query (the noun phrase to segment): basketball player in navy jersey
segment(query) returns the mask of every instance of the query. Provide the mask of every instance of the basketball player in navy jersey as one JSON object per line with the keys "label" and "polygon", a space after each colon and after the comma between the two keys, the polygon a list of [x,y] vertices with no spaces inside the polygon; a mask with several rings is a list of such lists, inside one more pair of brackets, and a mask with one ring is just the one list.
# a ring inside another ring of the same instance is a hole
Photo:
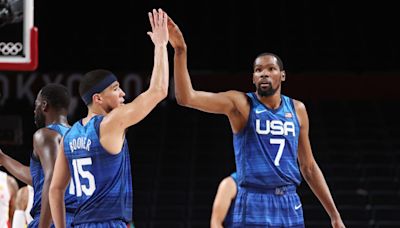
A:
{"label": "basketball player in navy jersey", "polygon": [[332,226],[336,228],[345,227],[333,200],[323,175],[313,156],[308,135],[309,131],[309,123],[306,108],[302,102],[290,98],[281,94],[281,84],[286,76],[281,59],[273,53],[263,53],[256,57],[253,67],[253,75],[252,80],[256,88],[256,92],[248,93],[233,91],[215,93],[193,90],[187,66],[187,47],[182,34],[177,25],[169,18],[168,26],[170,35],[170,42],[175,51],[174,58],[175,94],[177,101],[180,105],[216,114],[224,114],[228,117],[232,129],[239,190],[236,196],[233,223],[234,227],[256,226],[261,227],[304,227],[304,222],[301,202],[296,192],[296,187],[301,183],[301,173],[330,216]]}
{"label": "basketball player in navy jersey", "polygon": [[212,212],[211,217],[210,228],[225,228],[232,227],[234,207],[234,202],[238,190],[237,177],[236,171],[229,176],[224,178],[220,183],[218,187],[217,192],[213,204]]}
{"label": "basketball player in navy jersey", "polygon": [[[67,88],[64,86],[56,84],[48,84],[40,90],[35,101],[35,123],[38,129],[33,136],[33,153],[31,154],[30,167],[26,166],[8,156],[0,151],[0,163],[14,176],[26,184],[33,186],[34,190],[34,200],[31,212],[33,219],[28,225],[28,227],[50,227],[52,220],[48,197],[50,184],[53,174],[54,166],[61,138],[70,127],[67,120],[67,115],[70,98]],[[75,209],[75,197],[67,191],[65,197],[67,208],[67,220],[70,225]]]}
{"label": "basketball player in navy jersey", "polygon": [[154,65],[149,88],[129,103],[124,105],[124,94],[116,77],[112,72],[100,69],[91,71],[85,74],[80,83],[79,88],[80,95],[88,108],[88,115],[74,124],[63,140],[60,154],[57,158],[55,171],[51,186],[50,197],[51,211],[57,228],[65,227],[63,195],[68,180],[72,176],[78,200],[78,208],[73,221],[74,227],[125,227],[132,219],[132,180],[128,145],[125,136],[127,128],[138,123],[149,114],[152,109],[167,96],[168,90],[169,71],[167,47],[168,41],[167,14],[160,9],[158,11],[154,10],[149,15],[152,32],[148,32],[155,47],[154,51]]}

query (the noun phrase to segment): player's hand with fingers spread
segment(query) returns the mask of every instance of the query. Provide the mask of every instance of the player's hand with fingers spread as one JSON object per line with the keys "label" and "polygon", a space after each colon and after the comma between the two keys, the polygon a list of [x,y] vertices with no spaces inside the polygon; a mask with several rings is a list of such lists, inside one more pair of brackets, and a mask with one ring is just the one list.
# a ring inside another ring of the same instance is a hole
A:
{"label": "player's hand with fingers spread", "polygon": [[167,23],[168,15],[161,9],[157,9],[159,10],[153,9],[153,11],[148,13],[149,19],[151,25],[152,31],[147,33],[151,38],[151,39],[155,46],[159,46],[166,45],[168,42],[169,36],[167,27]]}
{"label": "player's hand with fingers spread", "polygon": [[168,25],[169,37],[169,41],[174,49],[184,49],[186,48],[186,44],[182,33],[179,28],[169,16],[168,19]]}

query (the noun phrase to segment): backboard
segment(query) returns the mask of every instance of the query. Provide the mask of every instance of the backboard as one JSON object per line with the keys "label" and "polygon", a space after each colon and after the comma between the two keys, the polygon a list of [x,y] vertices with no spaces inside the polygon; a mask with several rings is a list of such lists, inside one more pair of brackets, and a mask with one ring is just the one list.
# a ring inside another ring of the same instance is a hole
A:
{"label": "backboard", "polygon": [[0,70],[15,71],[34,71],[38,65],[38,30],[34,25],[34,0],[0,0]]}

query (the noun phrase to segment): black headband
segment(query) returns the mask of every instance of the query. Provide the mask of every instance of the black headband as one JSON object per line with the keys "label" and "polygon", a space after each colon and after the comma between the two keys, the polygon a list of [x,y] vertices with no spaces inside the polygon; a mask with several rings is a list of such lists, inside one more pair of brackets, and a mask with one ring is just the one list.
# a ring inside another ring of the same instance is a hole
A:
{"label": "black headband", "polygon": [[85,104],[87,105],[91,103],[92,101],[92,97],[94,94],[102,92],[105,89],[114,82],[118,80],[117,79],[113,74],[109,74],[101,81],[95,85],[84,94],[81,97]]}

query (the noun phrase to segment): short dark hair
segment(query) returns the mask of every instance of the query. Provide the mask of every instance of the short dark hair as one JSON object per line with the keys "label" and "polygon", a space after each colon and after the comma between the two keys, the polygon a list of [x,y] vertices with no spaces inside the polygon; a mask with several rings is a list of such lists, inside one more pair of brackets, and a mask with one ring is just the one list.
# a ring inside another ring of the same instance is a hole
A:
{"label": "short dark hair", "polygon": [[115,75],[110,71],[102,69],[97,69],[88,72],[81,78],[79,86],[79,93],[81,97],[87,92],[100,82],[110,75]]}
{"label": "short dark hair", "polygon": [[[256,59],[263,56],[272,56],[276,58],[277,59],[277,63],[281,71],[285,69],[284,68],[283,62],[279,56],[273,53],[267,52],[265,52],[260,54],[254,59]],[[254,67],[254,64],[253,65]]]}
{"label": "short dark hair", "polygon": [[48,102],[49,105],[57,110],[59,110],[63,109],[68,110],[70,103],[70,96],[67,88],[63,85],[54,83],[52,83],[45,85],[41,90],[41,97]]}

